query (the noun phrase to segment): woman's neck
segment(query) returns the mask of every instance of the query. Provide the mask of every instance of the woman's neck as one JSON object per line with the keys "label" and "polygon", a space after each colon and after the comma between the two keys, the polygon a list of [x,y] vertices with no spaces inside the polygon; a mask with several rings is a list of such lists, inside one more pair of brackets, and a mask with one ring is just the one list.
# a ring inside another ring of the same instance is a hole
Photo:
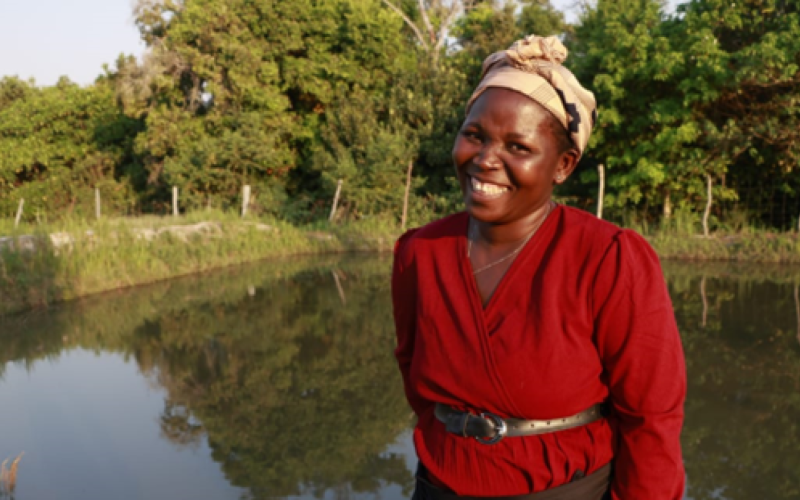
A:
{"label": "woman's neck", "polygon": [[531,232],[535,231],[542,224],[543,220],[555,206],[554,202],[548,200],[526,217],[518,219],[510,223],[504,224],[495,224],[483,222],[475,219],[471,219],[471,224],[474,229],[473,237],[478,240],[489,246],[504,246],[519,242],[530,236]]}

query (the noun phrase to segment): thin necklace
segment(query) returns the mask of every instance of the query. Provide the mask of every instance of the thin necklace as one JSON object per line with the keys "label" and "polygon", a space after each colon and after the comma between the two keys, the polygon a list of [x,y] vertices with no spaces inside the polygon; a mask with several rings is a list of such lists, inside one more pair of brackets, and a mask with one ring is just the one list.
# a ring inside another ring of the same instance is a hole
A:
{"label": "thin necklace", "polygon": [[[529,233],[520,246],[505,256],[478,269],[473,271],[473,275],[476,275],[501,263],[516,256],[522,250],[548,217],[555,204],[554,202],[550,201],[549,203],[547,212],[538,220],[533,230]],[[471,218],[468,230],[468,239],[467,256],[469,260],[471,257],[472,239],[474,234],[472,220]]]}

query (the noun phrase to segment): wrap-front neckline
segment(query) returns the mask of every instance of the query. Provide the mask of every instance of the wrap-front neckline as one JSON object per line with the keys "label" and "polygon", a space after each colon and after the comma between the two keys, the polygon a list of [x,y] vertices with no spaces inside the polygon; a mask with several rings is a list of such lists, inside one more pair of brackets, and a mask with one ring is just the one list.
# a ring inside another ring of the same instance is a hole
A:
{"label": "wrap-front neckline", "polygon": [[537,267],[541,261],[543,251],[552,237],[561,215],[561,205],[557,203],[546,219],[515,258],[498,282],[489,300],[484,304],[479,291],[477,283],[467,251],[469,227],[469,214],[465,213],[461,234],[457,240],[459,269],[464,285],[468,292],[471,307],[476,313],[476,317],[481,319],[483,333],[489,334],[486,327],[489,318],[500,305],[496,305],[510,286],[508,282],[514,279],[516,275],[521,274],[521,267],[527,263]]}

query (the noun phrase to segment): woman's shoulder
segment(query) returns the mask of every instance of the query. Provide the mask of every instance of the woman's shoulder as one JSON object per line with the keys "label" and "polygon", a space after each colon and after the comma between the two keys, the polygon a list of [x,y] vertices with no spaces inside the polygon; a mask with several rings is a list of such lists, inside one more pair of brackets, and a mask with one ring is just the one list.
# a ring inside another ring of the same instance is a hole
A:
{"label": "woman's shoulder", "polygon": [[598,218],[593,214],[574,207],[562,206],[563,214],[563,222],[562,226],[565,237],[569,239],[574,238],[584,243],[593,252],[604,249],[617,248],[625,252],[652,254],[653,250],[645,238],[633,230],[620,227],[614,223]]}
{"label": "woman's shoulder", "polygon": [[578,208],[562,205],[564,223],[564,227],[574,231],[590,233],[594,234],[602,238],[613,238],[624,230],[615,224],[606,220],[600,219],[593,214],[584,210]]}
{"label": "woman's shoulder", "polygon": [[416,246],[422,245],[425,246],[434,243],[438,246],[445,240],[453,240],[459,236],[463,236],[466,230],[467,218],[466,212],[460,212],[436,220],[417,228],[410,229],[400,236],[396,244],[396,252]]}

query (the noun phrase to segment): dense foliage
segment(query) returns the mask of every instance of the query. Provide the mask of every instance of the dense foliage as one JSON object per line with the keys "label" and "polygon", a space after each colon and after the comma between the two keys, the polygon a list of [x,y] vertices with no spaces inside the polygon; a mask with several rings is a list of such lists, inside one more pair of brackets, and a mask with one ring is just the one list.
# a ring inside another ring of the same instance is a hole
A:
{"label": "dense foliage", "polygon": [[173,186],[180,188],[182,209],[238,205],[243,184],[253,185],[255,210],[297,222],[325,218],[339,178],[343,180],[341,214],[352,219],[380,215],[399,219],[409,165],[413,165],[410,219],[417,223],[458,207],[449,153],[463,114],[463,105],[479,75],[482,58],[527,33],[562,36],[572,52],[566,63],[599,98],[599,123],[579,173],[558,193],[568,202],[592,210],[597,200],[597,164],[606,166],[606,205],[612,218],[635,212],[646,221],[673,220],[677,213],[690,220],[704,209],[710,182],[714,201],[712,222],[718,226],[746,223],[782,228],[797,225],[800,202],[800,5],[784,0],[692,0],[668,15],[661,0],[599,0],[586,6],[574,26],[546,0],[292,0],[139,0],[133,12],[148,50],[142,61],[123,56],[91,86],[81,88],[65,80],[48,89],[9,76],[0,81],[0,213],[8,217],[24,197],[29,218],[87,212],[99,187],[108,210],[121,214],[167,211]]}

